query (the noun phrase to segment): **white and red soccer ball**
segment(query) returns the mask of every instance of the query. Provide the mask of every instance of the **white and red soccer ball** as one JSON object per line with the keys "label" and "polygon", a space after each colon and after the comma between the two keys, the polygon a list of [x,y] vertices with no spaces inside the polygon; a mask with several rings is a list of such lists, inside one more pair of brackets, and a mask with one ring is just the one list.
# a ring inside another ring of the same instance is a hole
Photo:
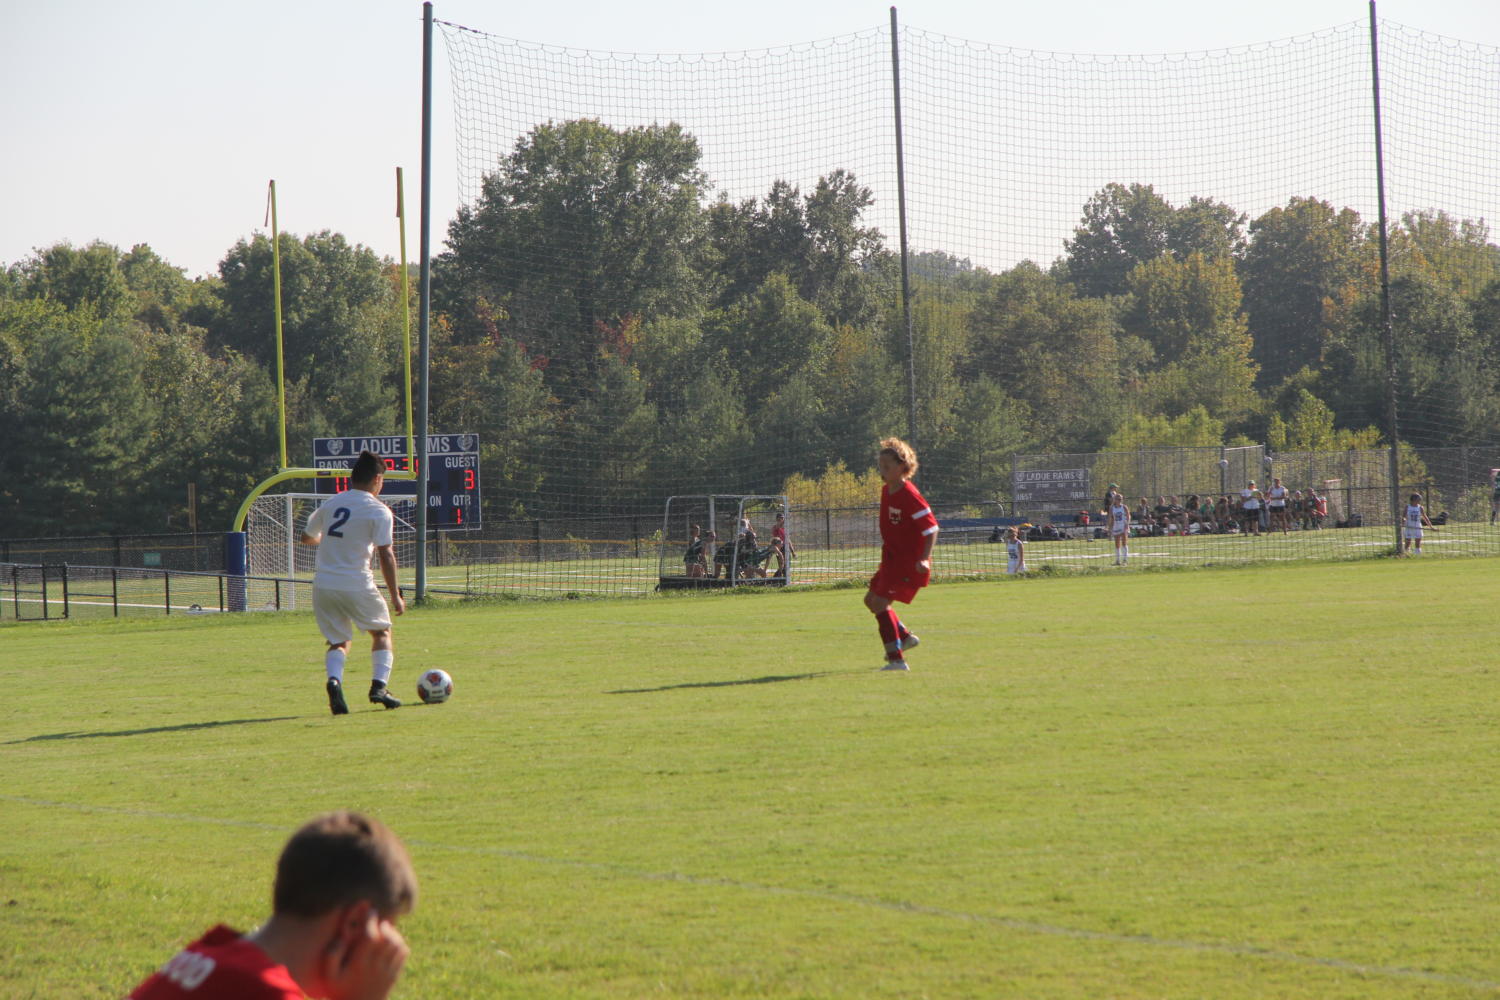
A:
{"label": "white and red soccer ball", "polygon": [[453,682],[451,677],[447,672],[440,669],[429,669],[420,676],[417,687],[419,697],[425,704],[438,704],[446,701],[451,697],[453,690]]}

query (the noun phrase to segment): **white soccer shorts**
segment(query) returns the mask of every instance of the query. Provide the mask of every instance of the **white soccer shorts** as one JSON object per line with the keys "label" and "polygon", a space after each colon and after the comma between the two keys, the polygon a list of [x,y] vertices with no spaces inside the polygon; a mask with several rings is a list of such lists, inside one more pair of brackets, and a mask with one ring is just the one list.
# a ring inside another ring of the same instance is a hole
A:
{"label": "white soccer shorts", "polygon": [[335,645],[351,641],[355,627],[362,631],[375,631],[389,629],[391,625],[389,610],[384,598],[378,590],[344,591],[315,587],[313,591],[313,606],[316,620],[321,633],[328,642]]}

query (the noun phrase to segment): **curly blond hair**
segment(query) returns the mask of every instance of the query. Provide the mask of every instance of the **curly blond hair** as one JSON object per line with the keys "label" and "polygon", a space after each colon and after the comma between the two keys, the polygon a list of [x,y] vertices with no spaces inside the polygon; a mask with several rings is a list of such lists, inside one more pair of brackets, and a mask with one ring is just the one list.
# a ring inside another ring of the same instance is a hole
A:
{"label": "curly blond hair", "polygon": [[902,439],[892,437],[881,440],[878,454],[888,454],[895,460],[903,465],[907,477],[914,476],[918,468],[918,460],[914,449]]}

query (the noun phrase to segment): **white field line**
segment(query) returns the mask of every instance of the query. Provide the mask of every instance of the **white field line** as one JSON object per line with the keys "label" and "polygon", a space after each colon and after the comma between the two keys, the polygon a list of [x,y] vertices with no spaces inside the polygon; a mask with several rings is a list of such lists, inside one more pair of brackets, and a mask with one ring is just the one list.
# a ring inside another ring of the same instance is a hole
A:
{"label": "white field line", "polygon": [[[409,847],[486,857],[499,857],[535,865],[558,866],[640,880],[734,889],[749,893],[819,900],[838,904],[976,924],[1022,933],[1261,960],[1265,962],[1324,968],[1357,976],[1452,985],[1483,992],[1500,991],[1500,982],[1419,969],[1373,965],[1246,944],[1208,942],[1091,930],[850,893],[812,888],[779,886],[709,875],[641,870],[613,863],[558,857],[510,848],[452,845],[437,841],[406,838]],[[55,801],[0,794],[0,800],[26,806],[125,816],[273,832],[285,830],[282,824]]]}

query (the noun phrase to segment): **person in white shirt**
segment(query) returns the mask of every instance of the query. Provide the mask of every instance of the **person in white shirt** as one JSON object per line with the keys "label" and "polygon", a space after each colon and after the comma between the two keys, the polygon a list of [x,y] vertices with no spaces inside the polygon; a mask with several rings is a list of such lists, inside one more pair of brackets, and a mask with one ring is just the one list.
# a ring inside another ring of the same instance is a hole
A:
{"label": "person in white shirt", "polygon": [[343,671],[355,627],[372,635],[372,679],[368,701],[393,710],[403,703],[387,691],[394,663],[390,610],[377,588],[371,566],[372,553],[378,560],[395,615],[403,614],[406,606],[396,579],[397,566],[393,548],[393,519],[390,508],[377,499],[384,483],[384,464],[378,456],[364,450],[350,470],[350,489],[329,499],[310,516],[299,540],[318,549],[312,596],[315,618],[328,647],[325,654],[326,690],[331,711],[335,716],[349,713],[342,689]]}
{"label": "person in white shirt", "polygon": [[1129,552],[1128,547],[1128,536],[1131,514],[1120,494],[1114,493],[1110,498],[1107,510],[1108,518],[1108,530],[1115,547],[1115,565],[1122,565],[1128,563]]}
{"label": "person in white shirt", "polygon": [[1024,553],[1025,540],[1016,526],[1008,526],[1005,531],[1004,536],[1007,549],[1007,574],[1015,575],[1027,572]]}
{"label": "person in white shirt", "polygon": [[1409,502],[1404,511],[1402,555],[1420,555],[1422,549],[1423,527],[1434,527],[1421,503],[1422,498],[1420,493],[1412,493],[1409,498]]}
{"label": "person in white shirt", "polygon": [[1253,535],[1260,535],[1260,509],[1263,495],[1252,479],[1240,492],[1241,502],[1243,531]]}
{"label": "person in white shirt", "polygon": [[1289,534],[1289,522],[1287,501],[1288,492],[1279,478],[1273,477],[1273,484],[1266,493],[1266,503],[1268,511],[1268,522],[1269,530],[1274,531],[1279,524],[1284,534]]}

